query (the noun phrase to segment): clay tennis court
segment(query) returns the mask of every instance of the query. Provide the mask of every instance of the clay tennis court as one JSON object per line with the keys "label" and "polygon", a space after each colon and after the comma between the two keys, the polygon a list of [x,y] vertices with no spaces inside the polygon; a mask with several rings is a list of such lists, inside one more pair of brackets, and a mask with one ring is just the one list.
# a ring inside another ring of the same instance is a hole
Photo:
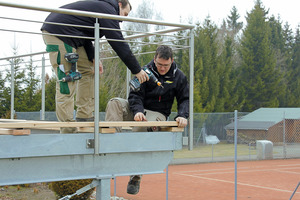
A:
{"label": "clay tennis court", "polygon": [[[224,162],[220,163],[209,163],[182,165],[172,165],[168,167],[168,183],[169,187],[168,192],[168,200],[197,200],[201,199],[210,200],[235,200],[235,195],[234,191],[235,187],[234,162]],[[300,159],[287,159],[285,160],[247,161],[242,161],[237,164],[238,169],[237,180],[237,200],[289,200],[300,180]],[[143,175],[140,192],[136,195],[129,195],[125,192],[129,177],[117,177],[116,196],[132,200],[162,200],[166,199],[166,174]],[[293,200],[300,200],[300,186],[294,195]],[[112,180],[111,187],[112,192],[111,196],[114,196],[114,183]]]}

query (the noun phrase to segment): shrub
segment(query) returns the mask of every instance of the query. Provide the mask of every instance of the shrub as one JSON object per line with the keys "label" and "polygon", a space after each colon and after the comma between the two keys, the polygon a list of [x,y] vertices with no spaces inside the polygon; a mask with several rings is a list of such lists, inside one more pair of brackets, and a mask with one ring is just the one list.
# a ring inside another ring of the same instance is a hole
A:
{"label": "shrub", "polygon": [[[64,181],[52,182],[50,186],[51,190],[56,194],[57,198],[58,199],[68,195],[70,195],[74,193],[79,189],[80,189],[89,184],[92,182],[92,179],[84,179],[82,180],[76,180]],[[78,196],[76,195],[71,198],[73,200],[85,200],[89,199],[89,198],[93,192],[93,189],[91,189]]]}

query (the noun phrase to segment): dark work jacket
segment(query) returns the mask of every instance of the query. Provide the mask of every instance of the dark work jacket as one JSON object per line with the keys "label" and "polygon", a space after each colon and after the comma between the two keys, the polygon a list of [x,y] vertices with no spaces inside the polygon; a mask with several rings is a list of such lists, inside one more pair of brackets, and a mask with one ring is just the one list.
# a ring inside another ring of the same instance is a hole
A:
{"label": "dark work jacket", "polygon": [[[115,15],[119,15],[119,6],[117,0],[94,0],[90,1],[80,1],[68,4],[60,7],[66,9],[77,10],[93,12],[107,14]],[[128,44],[124,42],[108,41],[111,46],[121,59],[131,71],[134,75],[140,72],[141,68],[138,62],[130,49]],[[45,30],[51,33],[58,34],[90,37],[94,37],[94,29],[92,28],[75,27],[50,24],[44,23],[41,30]],[[94,26],[96,20],[95,18],[54,13],[52,13],[46,18],[45,22],[54,22],[59,23],[79,25],[86,26]],[[59,36],[58,38],[62,40],[65,43],[75,48],[79,47],[84,46],[90,61],[94,60],[94,47],[91,39],[64,37]],[[104,36],[108,39],[124,40],[122,33],[120,31],[108,30],[104,30],[100,29],[100,37]],[[101,27],[117,29],[120,30],[119,20],[104,19],[100,18],[98,21]]]}
{"label": "dark work jacket", "polygon": [[187,79],[183,72],[178,68],[176,63],[173,62],[170,69],[165,76],[159,75],[156,67],[153,61],[146,65],[155,75],[162,84],[164,88],[158,86],[153,82],[149,81],[142,83],[140,91],[136,92],[131,90],[128,99],[130,108],[134,115],[138,112],[144,113],[144,109],[160,112],[167,117],[170,115],[173,102],[176,96],[177,102],[177,106],[178,114],[175,118],[179,116],[187,119],[189,116],[189,87]]}

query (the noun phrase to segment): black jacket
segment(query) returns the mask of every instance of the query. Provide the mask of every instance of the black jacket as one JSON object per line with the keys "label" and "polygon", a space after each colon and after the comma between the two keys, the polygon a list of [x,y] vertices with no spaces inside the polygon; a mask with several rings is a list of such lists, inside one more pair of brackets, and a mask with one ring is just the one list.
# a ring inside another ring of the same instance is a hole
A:
{"label": "black jacket", "polygon": [[155,75],[162,84],[164,88],[159,87],[154,83],[150,81],[144,82],[141,86],[140,91],[136,92],[131,90],[128,99],[130,108],[134,115],[138,112],[144,112],[144,109],[146,109],[159,112],[163,114],[167,117],[170,115],[173,102],[176,96],[177,102],[177,106],[178,114],[175,118],[179,116],[181,117],[188,118],[189,116],[189,87],[187,79],[183,72],[179,68],[178,70],[177,63],[173,62],[170,69],[166,75],[162,76],[158,74],[156,66],[153,61],[146,65]]}
{"label": "black jacket", "polygon": [[[119,6],[117,0],[95,0],[91,1],[80,1],[68,4],[60,7],[66,9],[77,10],[93,12],[107,14],[115,15],[119,15]],[[124,42],[109,41],[109,43],[121,59],[131,71],[133,74],[137,74],[141,69],[138,62],[133,54],[130,49],[128,44]],[[41,29],[55,34],[72,35],[77,36],[94,37],[94,29],[92,28],[75,27],[67,26],[56,25],[44,23]],[[94,26],[96,20],[95,18],[54,13],[52,13],[46,18],[45,22],[54,22],[59,23],[79,25],[86,26]],[[92,40],[88,39],[65,37],[57,37],[65,43],[75,48],[79,47],[84,46],[90,61],[94,60],[94,47],[92,43]],[[100,37],[104,36],[108,39],[124,40],[122,33],[119,31],[110,30],[106,30],[100,29]],[[119,29],[120,31],[119,20],[104,19],[100,18],[98,21],[101,27]]]}

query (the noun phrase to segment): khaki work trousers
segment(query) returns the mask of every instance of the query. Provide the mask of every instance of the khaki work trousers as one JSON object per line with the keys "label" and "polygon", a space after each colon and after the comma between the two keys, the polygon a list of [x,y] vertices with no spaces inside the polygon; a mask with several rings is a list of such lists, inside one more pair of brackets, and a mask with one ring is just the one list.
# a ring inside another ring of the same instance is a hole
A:
{"label": "khaki work trousers", "polygon": [[[92,118],[94,110],[94,67],[93,62],[89,61],[85,50],[82,46],[76,49],[69,46],[55,36],[47,35],[43,35],[44,42],[47,46],[47,51],[49,52],[49,56],[51,64],[58,78],[56,85],[56,113],[57,117],[60,122],[70,122],[74,121],[73,113],[74,109],[74,98],[76,93],[76,100],[75,104],[77,108],[76,118]],[[61,68],[64,68],[64,72],[67,73],[71,70],[71,64],[64,59],[64,54],[74,52],[78,53],[79,57],[77,64],[77,69],[82,75],[82,79],[72,82],[63,83],[59,81],[61,76],[64,75],[65,76]],[[77,131],[76,128],[61,128],[61,133],[74,133]],[[43,31],[44,34],[49,32]]]}
{"label": "khaki work trousers", "polygon": [[[127,100],[120,98],[112,98],[108,103],[106,109],[105,121],[134,121],[134,117],[132,112],[131,112],[129,108],[129,104]],[[161,113],[145,109],[145,114],[147,121],[166,121],[166,117],[162,114]],[[149,129],[149,127],[134,127],[133,131],[138,132],[147,132]],[[121,132],[121,128],[120,127],[116,127],[117,132]]]}

